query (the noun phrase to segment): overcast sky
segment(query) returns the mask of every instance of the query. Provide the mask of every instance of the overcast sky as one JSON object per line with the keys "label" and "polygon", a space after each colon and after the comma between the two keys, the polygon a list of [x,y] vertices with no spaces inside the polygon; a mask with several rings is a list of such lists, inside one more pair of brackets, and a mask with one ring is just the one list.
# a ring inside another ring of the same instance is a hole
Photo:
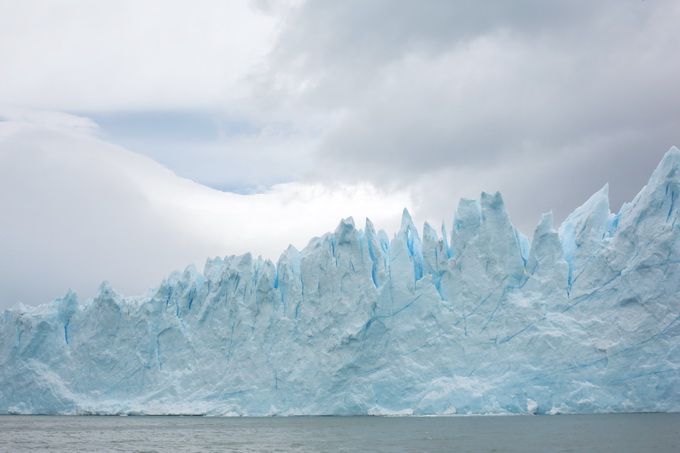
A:
{"label": "overcast sky", "polygon": [[458,199],[501,190],[514,225],[530,237],[541,213],[552,210],[558,223],[608,181],[613,211],[635,196],[669,147],[680,144],[680,2],[674,0],[531,1],[385,0],[304,1],[138,0],[0,0],[0,164],[0,309],[21,301],[34,305],[60,296],[70,286],[84,299],[93,295],[99,282],[108,278],[122,293],[135,294],[157,284],[165,274],[193,262],[201,269],[205,257],[252,251],[274,261],[290,242],[300,249],[310,237],[332,230],[340,218],[352,215],[362,229],[365,215],[393,235],[405,206],[418,223],[451,224]]}

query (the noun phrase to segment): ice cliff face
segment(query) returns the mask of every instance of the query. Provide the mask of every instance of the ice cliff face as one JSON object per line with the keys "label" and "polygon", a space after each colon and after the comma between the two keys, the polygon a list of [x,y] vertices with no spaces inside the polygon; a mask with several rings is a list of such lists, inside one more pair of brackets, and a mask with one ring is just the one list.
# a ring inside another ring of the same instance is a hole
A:
{"label": "ice cliff face", "polygon": [[350,218],[342,221],[334,232],[313,240],[301,251],[289,247],[276,264],[247,255],[208,260],[202,275],[192,268],[173,274],[145,297],[125,298],[103,283],[98,296],[81,306],[73,293],[38,308],[21,307],[3,312],[0,322],[0,413],[89,413],[208,414],[221,415],[535,413],[623,411],[680,411],[680,226],[677,200],[680,195],[680,149],[669,150],[644,189],[616,215],[610,213],[606,186],[579,208],[555,232],[550,214],[542,217],[531,242],[512,227],[499,193],[460,202],[451,233],[442,230],[441,236],[426,223],[421,236],[405,211],[401,230],[391,241],[368,221],[361,231]]}

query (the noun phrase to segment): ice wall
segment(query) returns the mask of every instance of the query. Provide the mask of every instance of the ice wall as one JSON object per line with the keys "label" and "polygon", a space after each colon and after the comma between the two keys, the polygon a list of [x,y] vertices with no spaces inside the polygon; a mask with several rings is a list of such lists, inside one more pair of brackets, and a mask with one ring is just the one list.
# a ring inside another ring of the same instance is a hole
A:
{"label": "ice wall", "polygon": [[246,255],[208,260],[202,274],[191,268],[173,274],[143,297],[125,298],[104,282],[95,298],[80,306],[73,292],[43,307],[15,307],[0,316],[0,413],[209,414],[213,415],[577,413],[617,411],[680,411],[680,230],[677,201],[680,190],[680,149],[670,149],[642,191],[616,215],[610,213],[606,186],[579,208],[555,232],[551,214],[543,216],[530,242],[513,228],[499,193],[460,202],[451,231],[439,234],[426,223],[421,236],[405,210],[400,231],[391,241],[368,221],[358,230],[351,218],[342,221],[334,232],[312,240],[301,252],[289,247],[276,264]]}

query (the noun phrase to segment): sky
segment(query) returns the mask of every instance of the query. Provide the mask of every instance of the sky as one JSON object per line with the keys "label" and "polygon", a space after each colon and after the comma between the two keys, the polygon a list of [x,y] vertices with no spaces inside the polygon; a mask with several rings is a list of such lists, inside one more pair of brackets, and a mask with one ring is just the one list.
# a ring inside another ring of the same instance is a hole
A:
{"label": "sky", "polygon": [[680,2],[674,0],[537,1],[387,0],[304,1],[126,0],[0,0],[0,253],[0,309],[20,301],[34,306],[61,296],[72,287],[82,300],[94,295],[100,282],[107,279],[124,295],[141,294],[173,270],[194,263],[201,270],[206,257],[252,252],[275,261],[289,243],[300,249],[310,238],[333,230],[341,218],[352,216],[361,229],[367,216],[391,235],[397,231],[404,206],[418,224],[451,225],[459,198],[477,198],[482,191],[502,193],[513,224],[529,238],[542,213],[552,210],[557,224],[607,182],[613,211],[635,196],[669,147],[680,146],[680,29]]}

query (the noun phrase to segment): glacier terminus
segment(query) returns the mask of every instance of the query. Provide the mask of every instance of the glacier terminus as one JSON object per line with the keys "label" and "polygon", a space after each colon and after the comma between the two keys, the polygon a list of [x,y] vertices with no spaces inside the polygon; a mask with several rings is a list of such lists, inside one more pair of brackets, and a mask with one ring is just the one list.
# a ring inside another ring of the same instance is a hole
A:
{"label": "glacier terminus", "polygon": [[461,199],[451,230],[417,229],[405,210],[400,231],[391,239],[368,220],[362,230],[350,218],[342,220],[335,231],[311,240],[301,252],[290,246],[276,263],[246,254],[208,260],[202,273],[191,267],[171,275],[144,296],[125,297],[103,282],[97,296],[80,305],[74,292],[41,307],[16,306],[0,315],[0,413],[21,414],[376,415],[524,414],[659,411],[680,411],[680,150],[672,147],[638,195],[616,214],[610,212],[607,185],[578,208],[555,231],[551,214],[543,215],[530,240],[512,226],[501,195],[483,193],[478,200]]}

